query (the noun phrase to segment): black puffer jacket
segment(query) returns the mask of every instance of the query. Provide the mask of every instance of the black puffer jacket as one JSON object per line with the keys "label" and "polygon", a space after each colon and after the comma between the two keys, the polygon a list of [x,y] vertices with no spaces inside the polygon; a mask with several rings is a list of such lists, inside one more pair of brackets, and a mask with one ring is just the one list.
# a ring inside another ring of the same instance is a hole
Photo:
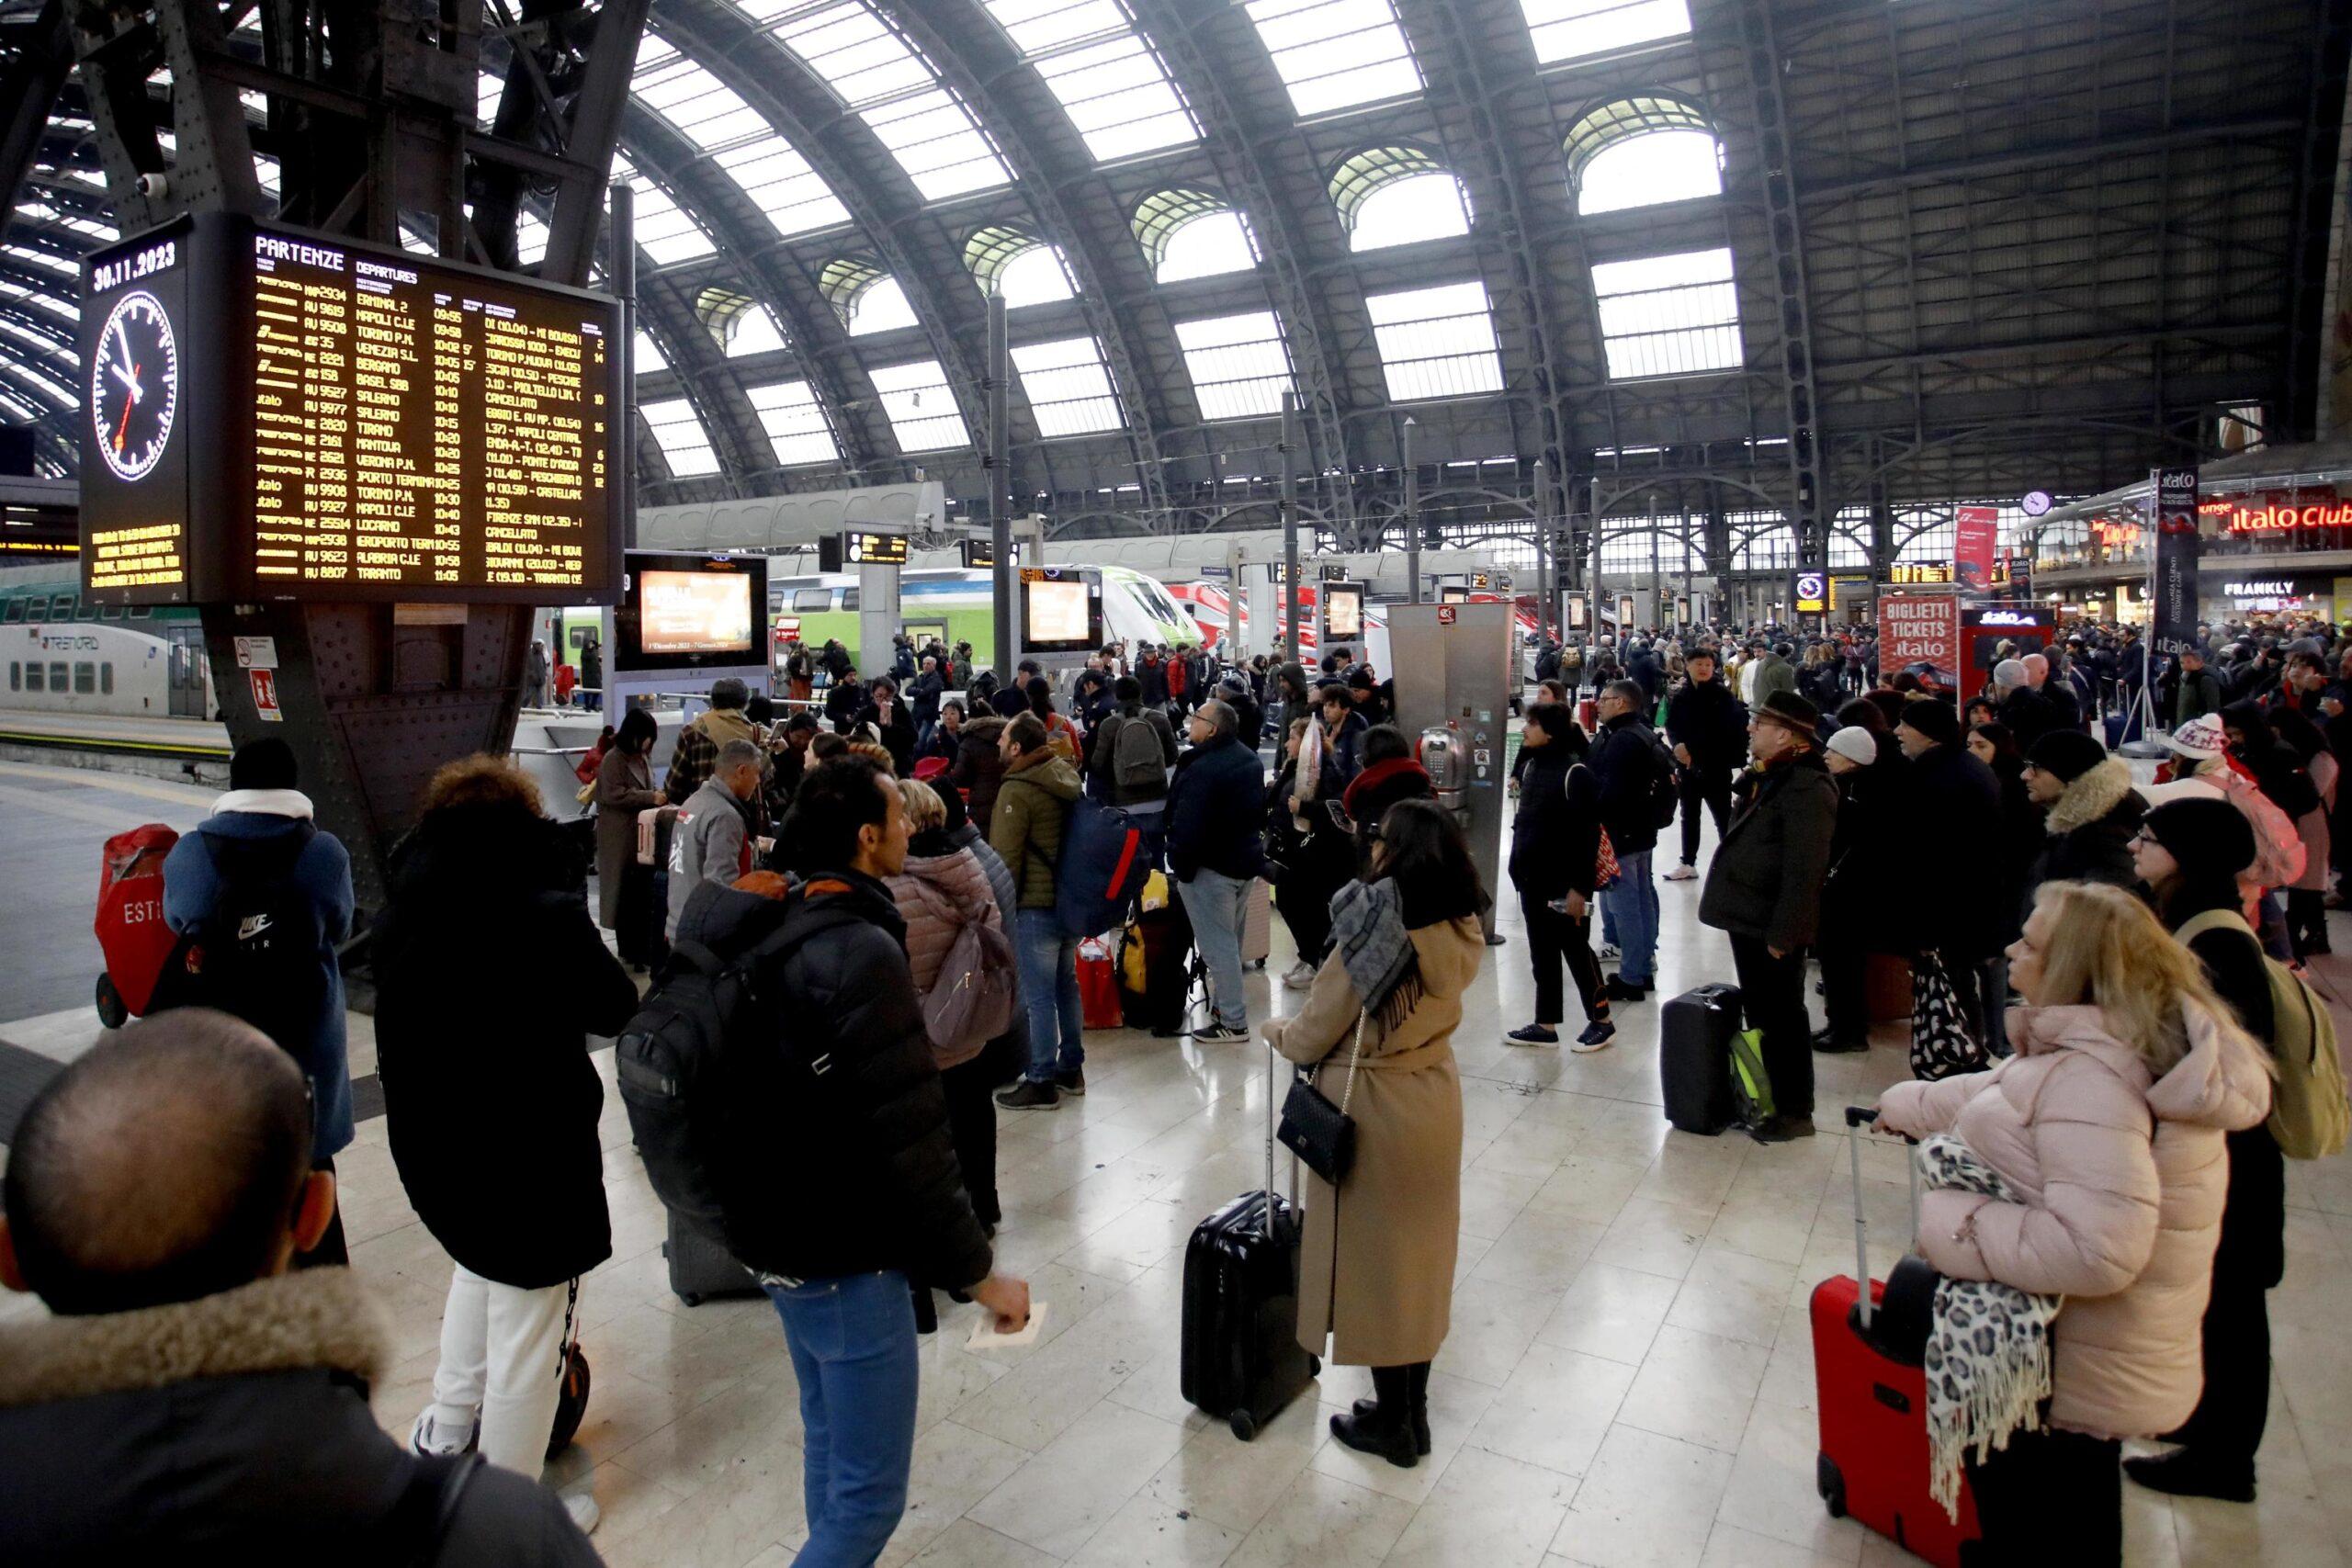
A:
{"label": "black puffer jacket", "polygon": [[424,1505],[422,1524],[400,1509],[422,1464],[379,1427],[368,1405],[368,1385],[391,1364],[368,1290],[350,1269],[327,1268],[274,1278],[180,1304],[88,1316],[20,1315],[0,1329],[0,1465],[8,1501],[0,1510],[0,1562],[21,1566],[163,1563],[421,1564],[433,1568],[592,1568],[600,1561],[551,1488],[495,1466],[474,1467],[437,1533],[432,1517],[443,1483],[427,1474],[409,1506]]}
{"label": "black puffer jacket", "polygon": [[378,994],[376,1030],[390,1149],[405,1190],[426,1228],[457,1262],[487,1279],[525,1290],[549,1286],[588,1272],[611,1254],[599,1122],[604,1090],[589,1055],[590,1037],[619,1033],[637,1007],[637,988],[599,936],[584,901],[581,859],[558,826],[515,805],[457,807],[428,814],[390,855],[388,902],[371,943]]}
{"label": "black puffer jacket", "polygon": [[1669,743],[1688,750],[1693,768],[1717,775],[1742,766],[1747,755],[1747,710],[1727,682],[1719,676],[1702,684],[1688,678],[1678,682],[1668,699],[1666,728]]}
{"label": "black puffer jacket", "polygon": [[1000,716],[967,716],[960,728],[956,752],[947,776],[964,795],[969,819],[984,827],[990,819],[1005,770],[1005,762],[1000,749],[1000,738],[1008,721]]}
{"label": "black puffer jacket", "polygon": [[[784,919],[801,935],[770,980],[779,1028],[795,1031],[788,1048],[798,1061],[830,1060],[822,1103],[779,1113],[772,1093],[737,1092],[727,1145],[741,1156],[718,1183],[729,1249],[754,1271],[811,1280],[893,1269],[951,1289],[976,1283],[990,1272],[990,1247],[967,1197],[949,1132],[944,1093],[904,949],[905,925],[885,886],[855,872],[820,871],[812,874]],[[696,940],[696,918],[721,906],[715,900],[697,900],[681,922],[680,941]],[[747,1062],[745,1078],[757,1079],[760,1064]]]}
{"label": "black puffer jacket", "polygon": [[2128,762],[2110,757],[2070,783],[2045,819],[2043,842],[2023,883],[2018,918],[2020,929],[2041,884],[2057,881],[2083,881],[2128,887],[2138,882],[2131,844],[2146,812],[2146,804],[2132,786]]}
{"label": "black puffer jacket", "polygon": [[1997,951],[1996,939],[2014,916],[2015,880],[2003,874],[1996,858],[2002,840],[2000,785],[1990,767],[1957,743],[1930,746],[1908,767],[1905,807],[1911,850],[1901,872],[1908,886],[1944,890],[1937,896],[1907,898],[1891,911],[1890,925],[1913,950],[1936,950],[1955,963],[1974,961]]}
{"label": "black puffer jacket", "polygon": [[1599,788],[1596,777],[1569,744],[1549,739],[1542,747],[1522,748],[1521,758],[1525,761],[1508,861],[1509,876],[1523,897],[1543,900],[1558,899],[1571,890],[1590,895],[1594,890],[1600,836]]}
{"label": "black puffer jacket", "polygon": [[1619,854],[1642,852],[1655,848],[1659,831],[1651,807],[1653,784],[1673,767],[1654,730],[1640,714],[1628,712],[1603,722],[1588,761],[1599,780],[1600,817]]}

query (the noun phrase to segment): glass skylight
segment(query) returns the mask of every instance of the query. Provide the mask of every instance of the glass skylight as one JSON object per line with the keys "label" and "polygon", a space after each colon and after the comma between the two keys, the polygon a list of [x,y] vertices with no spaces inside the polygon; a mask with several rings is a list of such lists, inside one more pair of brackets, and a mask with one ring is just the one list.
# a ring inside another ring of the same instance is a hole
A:
{"label": "glass skylight", "polygon": [[667,191],[649,176],[639,173],[625,156],[615,154],[612,177],[628,183],[635,192],[634,233],[636,243],[656,265],[664,265],[715,254],[715,244],[695,220],[676,205]]}
{"label": "glass skylight", "polygon": [[1098,162],[1197,141],[1200,129],[1147,40],[1137,33],[1121,0],[982,0],[988,10],[1042,76]]}
{"label": "glass skylight", "polygon": [[1615,379],[1686,375],[1740,368],[1744,359],[1731,251],[1720,249],[1593,265],[1591,269],[1610,374]]}
{"label": "glass skylight", "polygon": [[1271,310],[1175,323],[1175,330],[1204,418],[1212,421],[1279,413],[1283,392],[1292,387],[1292,366],[1278,319]]}
{"label": "glass skylight", "polygon": [[662,453],[673,478],[687,478],[718,473],[721,467],[706,432],[688,400],[680,398],[641,403],[640,412]]}
{"label": "glass skylight", "polygon": [[1457,178],[1449,172],[1441,171],[1394,180],[1369,193],[1357,208],[1350,234],[1351,251],[1363,252],[1432,239],[1464,236],[1469,231],[1468,200]]}
{"label": "glass skylight", "polygon": [[1368,297],[1366,300],[1390,398],[1397,400],[1468,396],[1502,390],[1503,376],[1484,283],[1475,281]]}
{"label": "glass skylight", "polygon": [[791,16],[767,30],[825,80],[888,149],[927,201],[1010,184],[1012,176],[960,98],[940,85],[932,68],[863,0],[845,0]]}
{"label": "glass skylight", "polygon": [[1705,130],[1670,130],[1635,134],[1612,142],[1593,154],[1584,168],[1577,188],[1578,213],[1591,215],[1668,202],[1717,196],[1722,192],[1720,150],[1714,135]]}
{"label": "glass skylight", "polygon": [[873,369],[870,374],[902,451],[910,452],[941,450],[969,446],[969,434],[938,361],[929,360]]}
{"label": "glass skylight", "polygon": [[1072,299],[1077,292],[1068,266],[1058,248],[1023,230],[999,224],[976,231],[966,243],[965,261],[984,293],[1001,292],[1009,310]]}
{"label": "glass skylight", "polygon": [[1246,8],[1287,88],[1296,114],[1303,117],[1421,93],[1424,85],[1390,0],[1248,0]]}
{"label": "glass skylight", "polygon": [[850,336],[855,337],[913,327],[920,322],[899,281],[886,274],[862,289],[852,299],[847,330]]}
{"label": "glass skylight", "polygon": [[668,367],[668,362],[654,338],[641,327],[636,332],[634,341],[634,367],[638,372],[664,370]]}
{"label": "glass skylight", "polygon": [[1589,57],[1658,39],[1688,35],[1691,25],[1686,0],[1521,0],[1540,64]]}
{"label": "glass skylight", "polygon": [[1156,281],[1164,284],[1253,269],[1259,261],[1248,225],[1240,213],[1227,209],[1199,215],[1182,223],[1167,236],[1162,255],[1155,273]]}
{"label": "glass skylight", "polygon": [[778,463],[783,466],[838,462],[839,450],[825,414],[808,381],[790,380],[747,389],[747,395],[766,431]]}
{"label": "glass skylight", "polygon": [[1042,435],[1049,439],[1123,429],[1124,423],[1108,368],[1096,340],[1091,335],[1011,347],[1011,356]]}
{"label": "glass skylight", "polygon": [[37,196],[17,202],[15,209],[17,214],[32,220],[65,230],[102,243],[110,243],[118,238],[118,231],[110,225]]}
{"label": "glass skylight", "polygon": [[765,306],[754,305],[736,317],[725,344],[725,355],[729,358],[743,357],[786,349],[788,344],[775,319]]}
{"label": "glass skylight", "polygon": [[781,235],[788,236],[848,222],[848,213],[821,178],[758,111],[706,69],[648,32],[641,41],[631,83],[631,95],[703,152],[741,187]]}

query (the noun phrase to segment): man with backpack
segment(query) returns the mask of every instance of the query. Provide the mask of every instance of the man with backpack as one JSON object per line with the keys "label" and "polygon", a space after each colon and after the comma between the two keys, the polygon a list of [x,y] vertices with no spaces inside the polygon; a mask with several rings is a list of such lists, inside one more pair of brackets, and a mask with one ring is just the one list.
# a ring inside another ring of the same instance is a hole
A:
{"label": "man with backpack", "polygon": [[1589,761],[1600,784],[1600,814],[1616,853],[1620,875],[1604,892],[1620,950],[1619,971],[1605,987],[1611,1001],[1645,1001],[1653,981],[1658,929],[1658,902],[1650,865],[1659,831],[1671,820],[1678,798],[1672,761],[1644,714],[1647,698],[1639,683],[1619,678],[1604,685],[1595,705],[1601,725]]}
{"label": "man with backpack", "polygon": [[[285,739],[270,737],[244,744],[232,758],[229,791],[215,801],[212,815],[174,846],[164,863],[164,916],[181,941],[158,987],[159,1006],[208,1006],[243,1019],[291,1055],[311,1086],[314,1168],[332,1173],[334,1156],[354,1139],[345,999],[336,949],[349,936],[355,900],[347,852],[335,837],[314,827],[312,802],[298,789],[297,760]],[[339,1210],[318,1246],[303,1256],[301,1267],[346,1263],[347,1252]]]}
{"label": "man with backpack", "polygon": [[1016,1110],[1054,1108],[1063,1094],[1084,1095],[1083,1010],[1075,973],[1079,937],[1068,933],[1057,914],[1056,883],[1069,813],[1082,791],[1076,770],[1050,747],[1045,725],[1035,713],[1022,713],[1006,723],[999,742],[1007,765],[993,807],[988,840],[1020,889],[1016,923],[1020,991],[1029,1019],[1030,1061],[1022,1079],[997,1095],[998,1105]]}
{"label": "man with backpack", "polygon": [[755,814],[761,789],[763,755],[760,748],[748,740],[731,739],[719,748],[711,775],[680,807],[671,840],[665,937],[675,941],[682,911],[695,889],[707,880],[729,885],[753,867],[752,842],[757,831]]}
{"label": "man with backpack", "polygon": [[1238,741],[1235,711],[1227,703],[1211,699],[1188,719],[1193,747],[1180,758],[1168,800],[1170,864],[1208,970],[1212,1017],[1193,1037],[1204,1043],[1234,1043],[1250,1038],[1240,947],[1249,899],[1256,896],[1254,879],[1268,872],[1261,834],[1265,782],[1257,753]]}
{"label": "man with backpack", "polygon": [[1140,683],[1134,676],[1121,676],[1112,685],[1117,706],[1091,734],[1088,771],[1094,795],[1114,807],[1133,813],[1154,813],[1163,811],[1169,792],[1169,771],[1178,761],[1178,744],[1164,709],[1144,706]]}

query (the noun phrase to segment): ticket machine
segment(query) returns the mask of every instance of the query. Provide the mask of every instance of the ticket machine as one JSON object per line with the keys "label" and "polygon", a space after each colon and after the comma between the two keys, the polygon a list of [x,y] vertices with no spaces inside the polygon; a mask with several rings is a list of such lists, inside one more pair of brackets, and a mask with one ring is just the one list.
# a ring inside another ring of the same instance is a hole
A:
{"label": "ticket machine", "polygon": [[[1417,754],[1432,777],[1440,802],[1454,812],[1463,825],[1474,862],[1491,897],[1500,900],[1500,840],[1507,807],[1504,762],[1516,634],[1516,605],[1507,602],[1388,605],[1389,643],[1396,689],[1396,723],[1408,735],[1418,736]],[[1492,903],[1483,919],[1489,941],[1496,941]]]}

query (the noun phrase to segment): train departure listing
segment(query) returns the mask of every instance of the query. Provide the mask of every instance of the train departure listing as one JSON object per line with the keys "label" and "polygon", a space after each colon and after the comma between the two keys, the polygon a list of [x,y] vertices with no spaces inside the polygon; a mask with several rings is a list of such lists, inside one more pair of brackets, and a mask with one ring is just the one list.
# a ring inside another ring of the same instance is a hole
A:
{"label": "train departure listing", "polygon": [[492,285],[461,273],[349,252],[328,243],[258,231],[252,237],[253,560],[255,591],[331,595],[334,589],[514,589],[526,592],[592,587],[605,567],[616,349],[608,335],[610,314],[590,300]]}

